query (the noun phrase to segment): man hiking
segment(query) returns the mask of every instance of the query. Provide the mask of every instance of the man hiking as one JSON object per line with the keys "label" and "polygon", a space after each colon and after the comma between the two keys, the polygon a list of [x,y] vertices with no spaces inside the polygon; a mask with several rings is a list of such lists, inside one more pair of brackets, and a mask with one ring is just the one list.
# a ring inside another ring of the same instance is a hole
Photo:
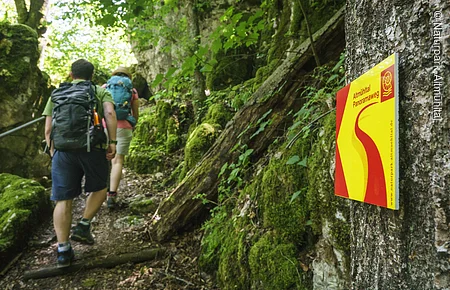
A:
{"label": "man hiking", "polygon": [[[94,240],[90,231],[90,224],[92,219],[106,199],[107,183],[109,170],[108,161],[114,158],[116,151],[116,132],[117,122],[114,107],[114,102],[110,93],[99,86],[92,85],[91,81],[94,71],[94,66],[86,60],[80,59],[72,63],[70,75],[73,80],[71,83],[62,83],[58,89],[53,91],[43,113],[46,117],[45,128],[45,136],[52,158],[52,189],[51,200],[56,202],[53,214],[53,221],[58,243],[57,254],[57,267],[68,267],[74,258],[74,254],[69,239],[72,220],[72,207],[73,199],[82,193],[82,178],[85,177],[85,192],[90,192],[87,199],[82,219],[73,229],[71,239],[86,244],[93,244]],[[106,121],[106,126],[109,136],[108,143],[100,121],[104,117]]]}

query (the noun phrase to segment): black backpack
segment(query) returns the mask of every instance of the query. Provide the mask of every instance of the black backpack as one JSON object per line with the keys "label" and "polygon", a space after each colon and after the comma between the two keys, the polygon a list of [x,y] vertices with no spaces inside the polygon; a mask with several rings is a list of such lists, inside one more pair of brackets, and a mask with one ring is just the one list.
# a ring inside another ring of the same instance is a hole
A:
{"label": "black backpack", "polygon": [[[92,147],[106,143],[106,135],[103,129],[102,123],[98,121],[98,116],[94,116],[97,108],[98,102],[95,96],[95,87],[89,80],[76,83],[62,83],[59,88],[55,89],[52,93],[51,100],[54,104],[52,116],[52,126],[51,139],[53,140],[55,149],[61,151],[85,151],[90,152]],[[97,124],[93,123],[97,117]]]}

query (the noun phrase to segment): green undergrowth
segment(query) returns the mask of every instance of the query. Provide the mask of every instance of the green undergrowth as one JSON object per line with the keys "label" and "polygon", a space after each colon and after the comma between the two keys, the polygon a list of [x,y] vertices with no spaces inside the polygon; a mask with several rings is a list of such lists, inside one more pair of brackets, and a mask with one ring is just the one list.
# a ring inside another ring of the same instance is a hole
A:
{"label": "green undergrowth", "polygon": [[244,144],[239,145],[239,160],[232,164],[225,164],[220,173],[219,197],[217,206],[212,210],[212,217],[203,226],[205,233],[202,243],[202,254],[199,261],[200,267],[206,271],[215,272],[220,283],[221,289],[312,289],[312,273],[308,266],[311,261],[307,257],[314,253],[315,246],[325,223],[329,226],[331,234],[331,244],[338,250],[348,254],[349,236],[348,219],[345,200],[335,197],[331,169],[334,161],[335,117],[335,94],[344,84],[343,55],[339,62],[316,69],[309,83],[298,92],[305,102],[302,108],[296,112],[290,112],[285,118],[292,118],[292,124],[280,140],[272,145],[266,155],[255,164],[250,162],[253,150]]}
{"label": "green undergrowth", "polygon": [[0,176],[0,268],[4,267],[10,258],[25,245],[31,235],[32,230],[41,222],[43,218],[50,216],[51,206],[49,196],[45,189],[38,182],[20,177],[12,174],[2,173]]}
{"label": "green undergrowth", "polygon": [[130,147],[130,151],[126,161],[126,166],[132,169],[138,173],[154,173],[160,171],[164,171],[174,165],[169,155],[180,149],[183,144],[182,133],[180,129],[180,122],[186,117],[180,111],[181,105],[172,105],[172,103],[161,99],[154,107],[147,108],[140,113],[139,121],[136,127]]}

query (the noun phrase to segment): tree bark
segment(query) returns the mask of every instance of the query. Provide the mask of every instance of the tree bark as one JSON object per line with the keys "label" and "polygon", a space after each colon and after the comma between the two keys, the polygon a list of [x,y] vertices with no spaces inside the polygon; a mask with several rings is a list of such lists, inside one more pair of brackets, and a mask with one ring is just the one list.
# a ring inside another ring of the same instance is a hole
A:
{"label": "tree bark", "polygon": [[[400,115],[400,209],[395,211],[357,202],[351,202],[351,268],[353,289],[449,289],[450,283],[449,253],[450,243],[449,225],[450,213],[449,193],[450,175],[449,134],[447,105],[449,100],[442,100],[444,89],[450,88],[450,80],[448,76],[449,64],[450,7],[447,0],[421,1],[411,1],[403,0],[386,2],[349,0],[347,4],[346,18],[347,64],[347,75],[353,80],[392,53],[398,51],[400,62],[399,85]],[[433,120],[433,109],[442,109],[443,120]],[[441,76],[445,79],[440,83],[434,81],[436,76]],[[441,94],[441,100],[436,94],[437,89]]]}
{"label": "tree bark", "polygon": [[130,263],[138,263],[143,262],[154,259],[163,254],[163,251],[160,249],[147,249],[139,252],[123,254],[124,255],[102,257],[96,258],[92,260],[74,263],[70,266],[65,268],[59,268],[55,266],[52,266],[35,270],[27,271],[25,272],[23,277],[25,280],[32,279],[52,277],[66,274],[71,273],[77,272],[83,269],[104,268],[109,268],[114,267],[121,264]]}
{"label": "tree bark", "polygon": [[[200,71],[201,64],[201,60],[197,60],[197,64],[196,65],[193,73],[193,77],[194,81],[192,85],[192,93],[193,97],[194,113],[198,120],[201,120],[202,117],[199,110],[202,107],[206,97],[205,93],[206,83],[204,75]],[[187,13],[189,21],[189,35],[191,36],[192,42],[190,49],[190,52],[192,55],[196,53],[199,48],[201,40],[200,37],[201,37],[200,32],[199,21],[198,0],[187,0]]]}
{"label": "tree bark", "polygon": [[48,0],[30,0],[30,8],[28,9],[24,0],[14,0],[15,4],[18,15],[18,21],[20,24],[24,24],[37,31],[39,36],[43,36],[41,35],[46,31],[41,29],[40,28],[40,23],[44,16],[43,10],[47,7]]}
{"label": "tree bark", "polygon": [[[218,173],[225,162],[233,162],[237,156],[229,153],[241,137],[242,144],[246,144],[254,150],[252,156],[256,158],[264,153],[276,137],[283,133],[286,122],[286,114],[291,110],[298,109],[303,102],[298,96],[298,88],[302,86],[305,74],[314,68],[315,62],[311,52],[311,44],[308,39],[296,49],[296,53],[292,53],[259,88],[253,95],[247,105],[242,108],[227,125],[223,132],[197,166],[189,172],[187,176],[170,195],[167,199],[161,203],[157,213],[161,218],[155,226],[157,240],[163,240],[169,238],[174,234],[199,224],[208,211],[208,207],[203,204],[201,200],[192,198],[196,195],[202,193],[209,200],[217,200]],[[344,16],[342,8],[323,28],[314,34],[314,39],[319,56],[325,62],[338,58],[344,47]],[[248,131],[247,127],[252,124],[256,124],[258,119],[271,109],[271,113],[267,117],[273,121],[262,133],[253,138],[249,137],[258,129],[254,126]],[[243,131],[247,131],[240,136]]]}

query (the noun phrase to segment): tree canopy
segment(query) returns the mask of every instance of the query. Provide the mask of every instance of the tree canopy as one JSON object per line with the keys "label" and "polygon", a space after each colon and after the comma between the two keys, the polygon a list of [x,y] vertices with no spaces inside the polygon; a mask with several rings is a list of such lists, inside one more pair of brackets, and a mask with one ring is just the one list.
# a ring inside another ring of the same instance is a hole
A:
{"label": "tree canopy", "polygon": [[[106,27],[99,25],[92,21],[91,13],[95,13],[94,7],[84,6],[75,7],[69,5],[69,1],[64,0],[48,5],[47,17],[44,22],[47,28],[40,40],[41,44],[41,53],[40,68],[50,75],[53,83],[59,83],[67,78],[71,63],[75,60],[81,58],[87,59],[95,64],[96,68],[104,71],[107,73],[111,71],[116,67],[120,65],[128,66],[136,62],[127,37],[125,33],[124,27]],[[0,21],[7,21],[13,23],[19,23],[27,25],[36,30],[36,27],[31,26],[26,22],[24,22],[18,7],[12,0],[7,0],[4,2],[0,3]],[[76,13],[79,17],[68,17],[68,15],[74,11],[69,9],[75,9]]]}

